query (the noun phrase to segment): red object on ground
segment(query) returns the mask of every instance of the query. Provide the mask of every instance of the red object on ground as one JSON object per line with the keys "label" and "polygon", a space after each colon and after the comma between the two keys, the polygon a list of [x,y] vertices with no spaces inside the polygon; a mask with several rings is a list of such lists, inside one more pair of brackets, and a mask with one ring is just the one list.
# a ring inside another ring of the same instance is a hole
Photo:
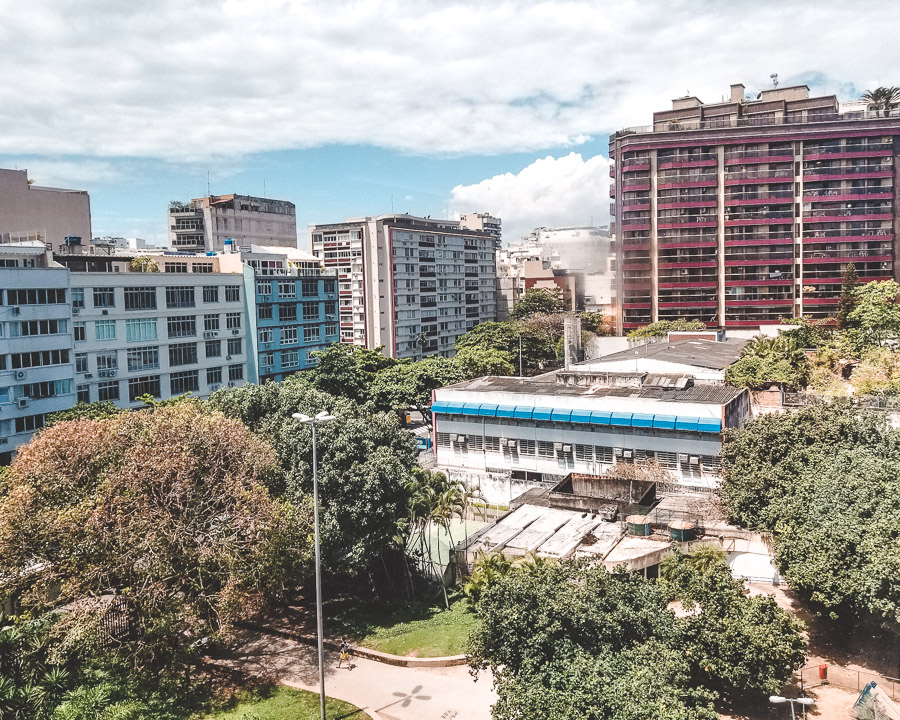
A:
{"label": "red object on ground", "polygon": [[819,679],[823,680],[827,680],[827,676],[828,664],[820,664],[818,669],[819,671]]}

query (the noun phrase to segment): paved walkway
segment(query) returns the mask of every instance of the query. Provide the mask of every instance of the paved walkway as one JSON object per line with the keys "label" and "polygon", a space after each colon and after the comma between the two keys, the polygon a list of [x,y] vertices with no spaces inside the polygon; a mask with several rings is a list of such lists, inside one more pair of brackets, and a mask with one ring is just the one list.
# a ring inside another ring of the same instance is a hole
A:
{"label": "paved walkway", "polygon": [[[476,683],[470,674],[468,666],[441,668],[402,668],[359,658],[352,658],[351,669],[337,667],[337,653],[326,651],[326,695],[354,704],[364,710],[375,720],[490,720],[490,707],[496,699],[489,674],[480,673]],[[318,692],[317,648],[279,637],[261,633],[251,633],[229,658],[221,662],[244,672],[295,687]]]}

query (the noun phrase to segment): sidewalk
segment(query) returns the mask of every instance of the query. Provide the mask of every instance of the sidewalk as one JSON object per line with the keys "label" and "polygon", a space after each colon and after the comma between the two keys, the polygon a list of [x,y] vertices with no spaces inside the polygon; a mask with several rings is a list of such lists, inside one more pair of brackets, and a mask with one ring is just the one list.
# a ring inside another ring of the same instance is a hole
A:
{"label": "sidewalk", "polygon": [[[358,706],[376,720],[490,720],[490,707],[496,699],[489,674],[480,673],[476,683],[466,666],[443,668],[403,668],[354,657],[350,668],[336,668],[338,653],[325,652],[326,694]],[[318,693],[317,648],[280,637],[256,632],[249,634],[228,658],[217,662],[249,674]]]}

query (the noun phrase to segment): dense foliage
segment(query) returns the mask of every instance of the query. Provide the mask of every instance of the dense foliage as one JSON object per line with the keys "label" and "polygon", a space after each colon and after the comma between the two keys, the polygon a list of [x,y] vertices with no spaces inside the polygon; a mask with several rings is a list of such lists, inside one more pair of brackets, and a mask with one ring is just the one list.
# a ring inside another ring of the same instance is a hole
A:
{"label": "dense foliage", "polygon": [[662,320],[634,329],[627,334],[628,339],[639,339],[659,337],[665,338],[669,332],[686,331],[694,331],[707,329],[703,322],[692,320],[678,319],[673,321],[667,320]]}
{"label": "dense foliage", "polygon": [[747,526],[774,533],[776,561],[791,586],[833,616],[872,614],[900,621],[900,589],[896,582],[900,565],[896,518],[900,512],[900,433],[888,427],[882,416],[852,408],[848,400],[816,405],[793,414],[765,416],[727,434],[723,452],[725,471],[721,493],[731,520]]}
{"label": "dense foliage", "polygon": [[514,306],[510,312],[510,318],[514,320],[521,320],[535,314],[547,314],[563,312],[567,309],[562,298],[562,294],[560,289],[529,288],[521,299]]}
{"label": "dense foliage", "polygon": [[540,333],[541,319],[530,325],[520,322],[489,322],[479,324],[456,340],[455,345],[458,352],[468,349],[477,349],[504,353],[515,367],[519,365],[520,351],[524,371],[541,368],[555,359],[555,340],[549,342],[546,335]]}
{"label": "dense foliage", "polygon": [[793,338],[783,335],[775,337],[758,336],[746,345],[739,360],[727,368],[725,376],[726,382],[734,386],[755,389],[763,389],[774,383],[778,383],[787,389],[794,389],[805,385],[811,372],[811,366],[803,350]]}
{"label": "dense foliage", "polygon": [[[622,570],[611,573],[595,564],[572,560],[503,570],[480,593],[476,606],[479,623],[471,638],[471,662],[475,668],[491,667],[499,696],[493,712],[496,720],[541,716],[550,720],[661,717],[689,720],[712,720],[717,716],[712,703],[717,694],[744,688],[776,691],[806,656],[799,625],[770,600],[746,599],[725,566],[716,563],[704,573],[686,564],[674,575],[700,597],[700,612],[680,617],[667,610],[673,587]],[[694,595],[684,592],[686,603]]]}

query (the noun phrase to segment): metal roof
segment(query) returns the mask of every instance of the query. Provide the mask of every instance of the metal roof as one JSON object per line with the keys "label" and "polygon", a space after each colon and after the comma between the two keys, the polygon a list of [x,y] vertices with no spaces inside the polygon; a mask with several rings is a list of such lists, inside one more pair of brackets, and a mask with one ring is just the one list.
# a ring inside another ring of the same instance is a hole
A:
{"label": "metal roof", "polygon": [[690,366],[723,370],[738,360],[744,347],[750,341],[746,339],[733,339],[720,342],[703,339],[691,339],[668,342],[650,343],[618,352],[578,364],[570,368],[570,372],[581,369],[588,370],[595,367],[601,367],[603,363],[626,360],[634,361],[646,358]]}

